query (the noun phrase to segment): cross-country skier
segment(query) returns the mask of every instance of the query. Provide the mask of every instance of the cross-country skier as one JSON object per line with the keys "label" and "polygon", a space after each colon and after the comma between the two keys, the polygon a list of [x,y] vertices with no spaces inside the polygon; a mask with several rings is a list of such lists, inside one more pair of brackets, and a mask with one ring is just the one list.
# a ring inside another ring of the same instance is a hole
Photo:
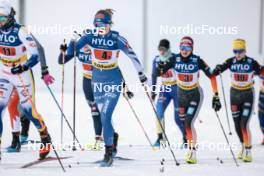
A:
{"label": "cross-country skier", "polygon": [[261,85],[260,88],[259,98],[258,109],[258,114],[260,126],[261,130],[263,134],[263,138],[261,144],[264,145],[264,69],[262,66],[260,77],[260,82],[261,80],[260,85]]}
{"label": "cross-country skier", "polygon": [[175,63],[169,61],[165,66],[161,67],[166,69],[167,65],[173,65],[176,72],[177,83],[178,87],[177,91],[178,101],[178,109],[180,118],[184,121],[184,128],[185,128],[189,151],[186,158],[186,163],[193,164],[197,163],[196,155],[197,143],[196,132],[194,127],[194,123],[198,115],[201,106],[203,101],[203,93],[202,89],[199,84],[199,79],[200,75],[199,71],[202,70],[210,79],[213,92],[214,93],[212,102],[212,106],[215,111],[220,111],[221,105],[219,98],[216,77],[212,73],[210,67],[205,63],[203,59],[193,53],[193,47],[194,43],[192,38],[188,36],[181,38],[180,45],[180,53],[175,56],[176,58]]}
{"label": "cross-country skier", "polygon": [[[155,147],[159,147],[161,142],[165,140],[164,139],[162,132],[163,132],[161,126],[160,128],[160,124],[164,124],[164,119],[164,114],[171,100],[173,100],[174,106],[174,119],[177,125],[182,133],[183,139],[183,141],[184,145],[187,141],[185,134],[183,123],[184,122],[180,120],[177,109],[177,87],[176,74],[174,69],[172,68],[163,73],[161,71],[159,68],[160,65],[162,65],[171,59],[175,59],[175,54],[171,52],[170,47],[170,42],[166,39],[162,39],[159,44],[158,49],[160,54],[156,56],[153,61],[152,70],[152,98],[154,102],[157,93],[155,92],[159,91],[158,99],[156,105],[157,113],[161,123],[157,122],[157,130],[158,138],[154,145]],[[156,90],[157,80],[158,77],[161,77],[161,85],[160,90]]]}
{"label": "cross-country skier", "polygon": [[[43,145],[39,151],[39,156],[42,160],[47,156],[51,149],[51,140],[45,124],[42,118],[38,113],[36,109],[35,102],[35,98],[34,85],[32,73],[30,69],[34,66],[39,62],[39,55],[36,42],[32,36],[25,27],[17,23],[14,17],[15,16],[15,12],[11,5],[8,1],[0,1],[0,70],[0,136],[2,136],[3,126],[2,120],[3,112],[7,105],[11,95],[15,89],[18,93],[21,107],[27,118],[29,118],[34,124],[40,133],[41,141]],[[28,60],[28,54],[30,57]]]}
{"label": "cross-country skier", "polygon": [[122,89],[122,82],[123,78],[120,70],[118,66],[118,58],[120,54],[120,50],[124,52],[128,56],[132,62],[138,73],[139,78],[142,83],[146,83],[147,79],[143,73],[143,69],[136,55],[130,46],[125,38],[121,36],[118,32],[111,30],[112,23],[112,18],[113,12],[110,8],[105,10],[99,10],[96,14],[94,20],[94,25],[96,29],[92,30],[87,30],[85,35],[78,41],[77,46],[77,51],[81,49],[82,50],[86,48],[85,46],[89,46],[91,50],[92,62],[93,65],[92,80],[94,84],[93,88],[95,99],[100,111],[103,128],[103,134],[105,145],[105,153],[104,158],[101,164],[102,167],[111,166],[113,162],[113,156],[116,152],[117,143],[118,135],[115,131],[112,124],[112,115],[117,104],[120,94],[120,85]]}
{"label": "cross-country skier", "polygon": [[[76,46],[77,41],[80,37],[79,38],[78,34],[74,34],[73,38],[70,42],[68,46],[65,44],[60,45],[61,53],[59,56],[59,64],[67,63],[68,62],[72,59],[73,59],[75,55],[75,50],[76,52],[76,56],[77,56],[82,65],[83,69],[83,90],[88,104],[91,109],[91,113],[92,115],[95,134],[95,144],[93,148],[93,149],[97,150],[100,149],[100,145],[102,142],[102,125],[99,111],[95,101],[94,98],[92,87],[92,79],[91,81],[92,75],[92,67],[91,52],[90,48],[86,46],[86,49],[85,47],[81,50],[76,51]],[[65,53],[67,50],[67,54]]]}
{"label": "cross-country skier", "polygon": [[[7,148],[7,152],[20,152],[21,146],[23,144],[27,142],[29,129],[30,125],[30,120],[24,116],[26,115],[21,111],[23,111],[19,103],[19,97],[18,93],[15,88],[12,94],[8,103],[8,110],[10,115],[10,119],[12,130],[12,141],[11,145]],[[37,45],[38,50],[40,57],[41,70],[42,76],[43,81],[44,80],[45,84],[49,85],[53,83],[54,82],[54,78],[50,75],[48,71],[48,67],[46,63],[46,61],[44,49],[34,36],[32,36],[34,39]],[[20,127],[22,127],[21,131]]]}
{"label": "cross-country skier", "polygon": [[214,72],[217,75],[223,72],[228,69],[231,71],[231,75],[232,81],[230,93],[231,103],[231,109],[236,131],[237,134],[242,145],[242,148],[238,155],[238,159],[243,159],[244,162],[252,162],[251,148],[252,148],[250,131],[249,127],[249,123],[252,113],[255,95],[254,97],[254,81],[253,79],[255,74],[258,75],[260,74],[260,70],[261,68],[257,61],[251,58],[246,55],[246,44],[245,40],[241,39],[237,39],[233,41],[233,51],[235,56],[228,59],[221,65],[217,65]]}

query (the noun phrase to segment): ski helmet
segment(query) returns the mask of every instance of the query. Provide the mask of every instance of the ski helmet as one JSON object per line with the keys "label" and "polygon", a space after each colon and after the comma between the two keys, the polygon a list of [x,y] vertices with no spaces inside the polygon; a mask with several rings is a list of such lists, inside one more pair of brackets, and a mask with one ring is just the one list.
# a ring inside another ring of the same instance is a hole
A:
{"label": "ski helmet", "polygon": [[0,20],[1,22],[1,18],[6,21],[5,25],[2,26],[1,29],[5,29],[8,28],[13,25],[15,21],[14,17],[16,13],[12,6],[10,2],[6,0],[2,0],[1,2],[0,0]]}

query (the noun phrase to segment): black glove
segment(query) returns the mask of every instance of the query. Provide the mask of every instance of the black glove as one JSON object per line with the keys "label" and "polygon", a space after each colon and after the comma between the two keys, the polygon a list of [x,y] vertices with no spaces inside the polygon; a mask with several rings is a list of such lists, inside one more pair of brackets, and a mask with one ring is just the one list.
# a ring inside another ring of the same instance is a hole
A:
{"label": "black glove", "polygon": [[26,71],[30,68],[28,66],[24,65],[18,65],[18,66],[11,68],[11,73],[14,74],[20,74],[25,71]]}
{"label": "black glove", "polygon": [[128,90],[124,92],[124,96],[125,96],[130,99],[132,99],[134,97],[134,93]]}
{"label": "black glove", "polygon": [[144,73],[140,72],[138,73],[140,82],[143,83],[147,82],[147,78]]}
{"label": "black glove", "polygon": [[125,82],[123,82],[122,85],[124,92],[123,90],[123,95],[129,99],[132,99],[134,96],[133,92],[129,91]]}
{"label": "black glove", "polygon": [[60,45],[60,49],[62,52],[66,52],[68,48],[67,45],[68,44],[62,44]]}
{"label": "black glove", "polygon": [[221,104],[220,99],[217,92],[213,97],[212,103],[212,107],[215,111],[219,111],[221,108]]}
{"label": "black glove", "polygon": [[151,97],[152,101],[156,101],[155,100],[157,94],[154,92],[151,92]]}
{"label": "black glove", "polygon": [[216,75],[218,75],[222,72],[221,65],[216,65],[215,69],[213,70],[213,74]]}

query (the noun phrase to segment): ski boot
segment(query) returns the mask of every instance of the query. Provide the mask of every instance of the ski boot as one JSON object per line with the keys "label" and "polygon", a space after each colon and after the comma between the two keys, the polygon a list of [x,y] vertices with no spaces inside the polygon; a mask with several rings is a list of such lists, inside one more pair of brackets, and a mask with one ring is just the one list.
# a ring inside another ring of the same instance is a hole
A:
{"label": "ski boot", "polygon": [[103,143],[103,138],[100,136],[96,136],[95,139],[95,143],[92,150],[96,151],[100,151],[102,148],[101,144]]}
{"label": "ski boot", "polygon": [[239,152],[237,156],[238,161],[239,160],[242,160],[244,156],[245,149],[243,145],[242,148]]}
{"label": "ski boot", "polygon": [[113,147],[111,146],[105,146],[105,153],[104,158],[100,164],[100,167],[111,167],[113,163]]}
{"label": "ski boot", "polygon": [[159,132],[158,137],[156,141],[153,145],[153,147],[160,148],[161,144],[163,145],[165,142],[164,138],[163,137],[162,133],[160,133]]}
{"label": "ski boot", "polygon": [[119,136],[118,133],[114,132],[113,146],[113,150],[112,154],[113,152],[113,156],[114,158],[117,154],[117,152],[118,140]]}
{"label": "ski boot", "polygon": [[252,158],[251,149],[246,149],[245,151],[245,155],[243,159],[244,162],[252,162]]}
{"label": "ski boot", "polygon": [[21,150],[21,146],[19,138],[19,133],[21,132],[13,132],[12,134],[13,138],[12,141],[11,146],[7,147],[6,149],[8,153],[13,153],[22,151]]}
{"label": "ski boot", "polygon": [[39,153],[39,158],[41,159],[45,159],[46,157],[50,152],[52,148],[51,138],[48,132],[47,133],[47,129],[46,129],[42,132],[40,132],[41,139],[41,143]]}
{"label": "ski boot", "polygon": [[186,157],[186,163],[191,164],[196,164],[197,162],[196,154],[196,150],[195,149],[191,149],[193,150],[190,150]]}

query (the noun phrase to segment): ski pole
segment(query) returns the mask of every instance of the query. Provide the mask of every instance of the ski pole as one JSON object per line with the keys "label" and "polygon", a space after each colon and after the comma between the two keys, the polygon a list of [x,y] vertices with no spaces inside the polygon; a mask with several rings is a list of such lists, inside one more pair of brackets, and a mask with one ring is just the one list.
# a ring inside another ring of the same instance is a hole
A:
{"label": "ski pole", "polygon": [[[26,96],[28,96],[30,103],[32,107],[33,108],[35,109],[35,113],[37,114],[38,119],[41,124],[42,127],[44,125],[41,119],[40,120],[40,116],[36,110],[35,105],[33,102],[31,95],[30,95],[28,90],[20,74],[18,74],[18,77],[21,83],[25,93],[26,93]],[[64,173],[65,171],[66,173],[66,171],[57,152],[53,144],[52,145],[52,141],[51,143],[52,147],[58,161]]]}
{"label": "ski pole", "polygon": [[166,141],[167,141],[169,149],[172,155],[175,162],[176,166],[179,166],[180,164],[177,160],[175,155],[171,147],[170,143],[163,127],[158,117],[157,111],[156,110],[154,106],[150,95],[145,84],[143,82],[142,85],[149,100],[153,110],[160,126],[164,135]]}
{"label": "ski pole", "polygon": [[73,133],[74,131],[73,140],[73,146],[72,150],[75,151],[76,151],[75,143],[76,137],[75,139],[76,127],[76,69],[77,71],[76,62],[76,43],[74,43],[74,75],[72,76],[74,76],[73,80],[74,78],[73,83]]}
{"label": "ski pole", "polygon": [[66,123],[68,126],[70,130],[75,137],[75,138],[78,143],[81,150],[83,150],[83,149],[76,135],[73,130],[73,129],[70,124],[66,116],[62,110],[56,98],[49,85],[45,84],[47,87],[57,106],[63,116],[63,117],[66,122]]}
{"label": "ski pole", "polygon": [[[63,62],[62,67],[62,80],[61,95],[61,108],[63,112],[64,110],[64,85],[65,79],[64,81],[65,73],[65,69],[64,71],[65,67],[65,52],[63,52],[62,55],[62,64]],[[61,114],[61,144],[63,144],[63,114]],[[63,43],[65,44],[66,43],[66,39],[65,38]]]}
{"label": "ski pole", "polygon": [[226,115],[227,119],[228,127],[229,131],[229,135],[232,135],[230,124],[230,119],[228,113],[226,100],[225,91],[223,84],[223,81],[221,73],[220,75],[221,85],[222,89],[224,102]]}
{"label": "ski pole", "polygon": [[236,159],[233,151],[228,138],[226,134],[223,126],[221,121],[217,112],[215,110],[215,113],[221,128],[227,143],[229,146],[231,154],[236,165],[238,168],[239,165]]}
{"label": "ski pole", "polygon": [[130,101],[129,100],[129,96],[128,98],[125,94],[125,90],[126,92],[130,92],[128,89],[126,84],[124,80],[123,81],[124,87],[124,91],[123,95],[127,102],[129,106],[132,111],[133,115],[134,113],[134,117],[135,117],[143,132],[150,145],[154,152],[155,150],[155,148],[154,148],[148,135],[147,134],[147,133],[137,114]]}

